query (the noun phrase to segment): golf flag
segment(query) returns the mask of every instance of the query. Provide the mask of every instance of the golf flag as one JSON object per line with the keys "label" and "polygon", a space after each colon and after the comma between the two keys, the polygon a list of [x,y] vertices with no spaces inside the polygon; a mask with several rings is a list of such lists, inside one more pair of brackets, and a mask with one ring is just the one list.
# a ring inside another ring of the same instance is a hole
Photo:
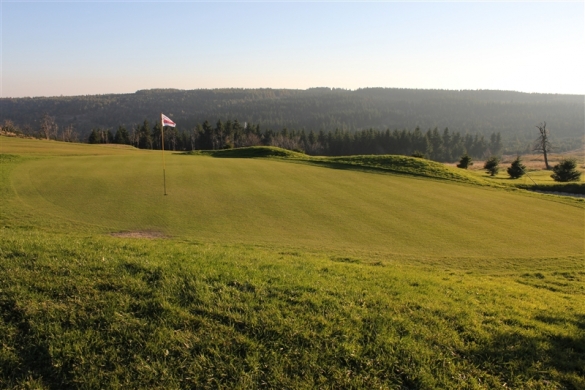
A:
{"label": "golf flag", "polygon": [[176,124],[169,118],[163,114],[161,112],[161,120],[162,126],[176,127]]}

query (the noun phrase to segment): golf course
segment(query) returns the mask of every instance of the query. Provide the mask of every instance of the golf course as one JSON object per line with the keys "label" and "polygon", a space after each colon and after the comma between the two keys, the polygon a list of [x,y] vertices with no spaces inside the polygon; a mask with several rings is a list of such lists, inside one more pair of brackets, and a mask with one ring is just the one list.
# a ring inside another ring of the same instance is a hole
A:
{"label": "golf course", "polygon": [[193,153],[165,152],[164,182],[162,151],[136,149],[125,145],[93,145],[0,136],[0,389],[126,388],[432,389],[585,389],[585,199],[532,192],[479,172],[460,169],[420,158],[393,156],[314,157],[269,146]]}

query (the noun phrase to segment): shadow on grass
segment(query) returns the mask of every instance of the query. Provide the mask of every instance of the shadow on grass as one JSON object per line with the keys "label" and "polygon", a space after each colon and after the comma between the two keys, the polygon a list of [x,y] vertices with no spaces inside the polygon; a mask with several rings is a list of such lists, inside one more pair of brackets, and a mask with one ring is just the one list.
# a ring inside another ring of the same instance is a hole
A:
{"label": "shadow on grass", "polygon": [[[501,333],[493,337],[488,345],[478,345],[470,358],[477,366],[500,375],[502,382],[512,384],[518,372],[524,372],[534,379],[551,380],[550,373],[556,371],[559,375],[555,380],[561,383],[564,389],[582,389],[585,384],[585,325],[585,315],[578,315],[571,321],[581,331],[571,336],[552,334],[548,337],[533,337],[517,333]],[[559,324],[559,319],[544,315],[539,315],[534,318],[546,324]],[[522,386],[521,382],[514,385]]]}
{"label": "shadow on grass", "polygon": [[560,184],[554,183],[556,184],[516,184],[515,186],[519,188],[535,191],[552,192],[552,193],[557,192],[576,194],[585,195],[585,183],[568,183]]}
{"label": "shadow on grass", "polygon": [[52,389],[64,388],[61,386],[51,386],[50,383],[65,383],[62,375],[63,369],[53,367],[51,356],[47,345],[41,336],[37,333],[27,317],[25,311],[19,306],[15,300],[5,296],[0,297],[0,317],[4,323],[13,329],[14,351],[18,358],[18,362],[14,364],[4,361],[0,367],[0,371],[3,378],[9,378],[17,383],[33,379],[37,381],[41,380],[44,385],[48,385]]}

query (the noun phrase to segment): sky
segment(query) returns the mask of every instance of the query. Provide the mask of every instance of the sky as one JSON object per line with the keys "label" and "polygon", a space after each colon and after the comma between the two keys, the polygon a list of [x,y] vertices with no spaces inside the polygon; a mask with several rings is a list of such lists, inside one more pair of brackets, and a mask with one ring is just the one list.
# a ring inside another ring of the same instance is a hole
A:
{"label": "sky", "polygon": [[300,88],[323,87],[354,89],[370,87],[433,89],[484,89],[547,93],[585,94],[585,2],[194,2],[38,1],[34,2],[1,0],[1,97],[57,96],[117,93],[132,93],[138,90],[156,88],[198,89],[203,88]]}

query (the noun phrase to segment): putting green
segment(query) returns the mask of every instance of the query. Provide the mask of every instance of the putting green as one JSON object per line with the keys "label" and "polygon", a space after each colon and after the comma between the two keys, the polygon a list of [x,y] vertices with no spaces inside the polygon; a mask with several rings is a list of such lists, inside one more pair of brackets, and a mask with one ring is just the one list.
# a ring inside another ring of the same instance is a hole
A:
{"label": "putting green", "polygon": [[130,151],[106,155],[51,157],[24,162],[14,169],[11,180],[15,192],[26,207],[48,216],[76,221],[111,231],[153,230],[170,235],[204,241],[301,246],[306,248],[380,251],[387,254],[427,256],[546,257],[584,255],[584,209],[521,193],[421,178],[333,169],[270,159],[227,159],[166,153],[167,196],[163,196],[163,183],[160,151]]}

